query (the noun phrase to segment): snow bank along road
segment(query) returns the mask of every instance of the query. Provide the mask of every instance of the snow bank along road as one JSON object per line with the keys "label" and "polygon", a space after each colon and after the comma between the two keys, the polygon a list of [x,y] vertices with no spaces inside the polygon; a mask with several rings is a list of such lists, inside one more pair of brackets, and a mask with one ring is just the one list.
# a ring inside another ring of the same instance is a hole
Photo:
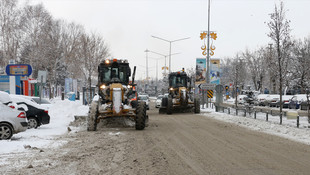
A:
{"label": "snow bank along road", "polygon": [[203,175],[210,174],[266,174],[270,175],[301,174],[309,174],[310,170],[310,146],[288,140],[283,138],[249,130],[230,123],[225,123],[202,115],[186,114],[182,114],[166,115],[158,114],[158,110],[152,109],[149,112],[150,121],[149,126],[143,131],[137,131],[130,127],[106,128],[100,128],[95,132],[91,132],[81,131],[75,134],[66,135],[59,139],[68,141],[68,143],[59,148],[43,149],[34,149],[29,152],[14,154],[6,160],[11,164],[0,164],[0,174],[98,174],[173,174],[180,175],[199,174]]}

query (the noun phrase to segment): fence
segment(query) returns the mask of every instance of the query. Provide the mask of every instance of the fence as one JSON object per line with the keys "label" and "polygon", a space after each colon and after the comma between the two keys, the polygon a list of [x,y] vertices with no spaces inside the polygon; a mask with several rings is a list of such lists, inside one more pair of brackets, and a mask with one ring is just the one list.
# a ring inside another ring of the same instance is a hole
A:
{"label": "fence", "polygon": [[[272,108],[255,106],[250,106],[238,105],[237,107],[233,104],[221,103],[223,104],[217,105],[219,104],[215,104],[216,110],[217,112],[221,112],[231,114],[238,115],[238,113],[242,113],[244,117],[248,117],[246,116],[252,117],[257,120],[257,113],[264,114],[264,119],[269,122],[269,117],[271,116],[275,116],[280,115],[280,110],[276,108]],[[284,109],[282,112],[284,118],[285,116],[287,120],[294,119],[296,119],[296,127],[299,128],[300,126],[300,117],[303,116],[307,116],[307,111],[296,111]],[[281,125],[281,120],[279,116],[280,123]],[[262,116],[261,114],[260,117]]]}

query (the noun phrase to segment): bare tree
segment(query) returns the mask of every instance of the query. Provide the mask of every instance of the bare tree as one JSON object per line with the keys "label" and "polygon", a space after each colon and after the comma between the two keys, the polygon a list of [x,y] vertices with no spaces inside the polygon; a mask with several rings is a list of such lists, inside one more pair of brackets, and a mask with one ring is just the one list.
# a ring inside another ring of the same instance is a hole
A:
{"label": "bare tree", "polygon": [[310,38],[305,38],[304,41],[298,40],[300,41],[295,41],[293,52],[293,54],[294,64],[290,64],[292,65],[292,69],[290,69],[290,73],[292,74],[292,79],[293,79],[298,82],[295,84],[301,88],[301,93],[305,93],[305,91],[307,87],[307,83],[309,82],[310,78],[309,66],[310,60]]}
{"label": "bare tree", "polygon": [[80,43],[80,38],[84,33],[85,35],[84,27],[80,25],[74,23],[70,23],[68,24],[64,22],[62,22],[62,47],[64,60],[68,70],[72,75],[72,79],[73,78],[77,79],[83,77],[81,66],[76,66],[76,64],[71,64],[79,61],[79,50],[81,42]]}
{"label": "bare tree", "polygon": [[4,66],[5,65],[7,64],[10,59],[17,61],[19,45],[20,25],[19,26],[20,16],[20,11],[17,7],[17,0],[1,0],[0,3],[0,44],[1,55],[3,59],[0,60],[0,65]]}
{"label": "bare tree", "polygon": [[23,22],[23,30],[25,34],[24,39],[22,43],[23,50],[22,51],[21,58],[21,62],[31,64],[34,69],[34,77],[36,77],[38,70],[46,69],[45,65],[48,63],[49,59],[46,55],[48,51],[49,46],[46,42],[50,36],[49,33],[51,29],[53,23],[51,15],[45,9],[42,4],[32,6],[27,4],[23,9],[23,13],[21,18]]}
{"label": "bare tree", "polygon": [[102,37],[93,33],[89,36],[85,34],[83,34],[80,38],[80,47],[79,57],[80,55],[79,65],[82,66],[81,69],[84,75],[85,79],[88,83],[89,90],[91,91],[92,81],[92,77],[97,73],[98,67],[101,61],[102,61],[109,56],[108,48],[105,43]]}
{"label": "bare tree", "polygon": [[265,50],[264,48],[260,48],[260,49],[252,53],[248,50],[245,51],[242,55],[243,57],[246,61],[248,66],[246,67],[249,69],[247,69],[250,74],[251,80],[253,81],[254,87],[256,91],[258,90],[262,91],[262,86],[263,80],[265,76],[265,54]]}
{"label": "bare tree", "polygon": [[279,81],[280,103],[280,124],[282,124],[282,110],[283,106],[282,99],[282,89],[284,76],[282,75],[286,75],[287,68],[288,62],[288,58],[291,45],[290,34],[291,29],[290,28],[290,21],[287,20],[285,16],[285,11],[283,2],[281,2],[279,8],[276,4],[275,7],[274,12],[270,14],[270,18],[271,18],[270,22],[268,22],[268,26],[270,30],[268,36],[274,41],[276,49],[277,57],[278,72],[277,72],[279,76]]}

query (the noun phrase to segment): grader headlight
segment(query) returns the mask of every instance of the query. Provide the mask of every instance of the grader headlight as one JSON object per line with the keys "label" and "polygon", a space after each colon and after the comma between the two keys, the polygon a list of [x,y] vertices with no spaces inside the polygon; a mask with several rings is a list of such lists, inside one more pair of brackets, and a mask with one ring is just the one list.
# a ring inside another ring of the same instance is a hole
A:
{"label": "grader headlight", "polygon": [[100,88],[101,90],[106,88],[105,84],[101,84],[103,85],[100,85]]}

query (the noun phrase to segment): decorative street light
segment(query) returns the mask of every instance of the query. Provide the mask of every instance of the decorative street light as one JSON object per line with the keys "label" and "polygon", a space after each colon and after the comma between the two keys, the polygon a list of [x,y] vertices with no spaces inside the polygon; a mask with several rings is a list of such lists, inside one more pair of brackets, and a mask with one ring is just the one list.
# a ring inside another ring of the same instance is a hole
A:
{"label": "decorative street light", "polygon": [[174,42],[184,40],[191,38],[190,37],[178,39],[176,40],[168,40],[155,36],[151,36],[154,38],[156,38],[170,43],[169,56],[169,74],[171,71],[171,54],[172,56],[171,51],[171,44]]}

